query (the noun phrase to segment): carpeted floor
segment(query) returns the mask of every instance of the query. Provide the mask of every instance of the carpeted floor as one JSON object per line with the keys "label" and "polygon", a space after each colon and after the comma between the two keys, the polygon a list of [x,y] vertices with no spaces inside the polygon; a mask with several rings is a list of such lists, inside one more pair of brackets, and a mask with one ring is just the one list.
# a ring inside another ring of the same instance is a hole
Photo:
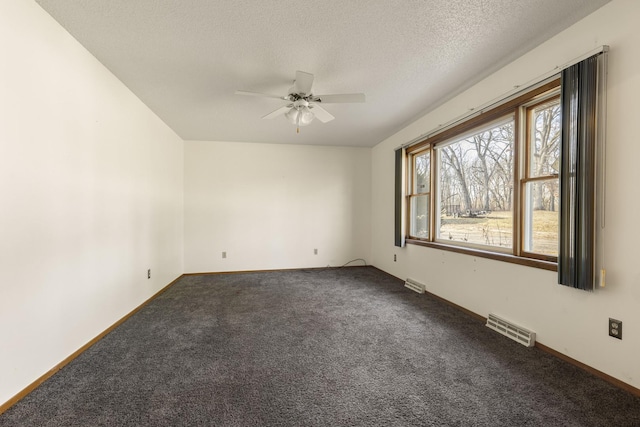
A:
{"label": "carpeted floor", "polygon": [[481,322],[437,300],[405,289],[402,282],[370,266],[335,269],[191,276],[184,278],[1,416],[0,426],[315,426],[640,426],[640,399],[539,350],[526,348],[486,328]]}

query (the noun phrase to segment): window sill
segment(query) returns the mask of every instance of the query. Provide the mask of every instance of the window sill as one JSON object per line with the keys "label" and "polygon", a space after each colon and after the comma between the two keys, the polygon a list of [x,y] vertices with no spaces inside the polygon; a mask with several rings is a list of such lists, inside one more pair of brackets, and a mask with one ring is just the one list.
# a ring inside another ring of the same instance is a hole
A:
{"label": "window sill", "polygon": [[557,271],[557,263],[537,259],[520,257],[509,254],[506,254],[476,249],[454,246],[441,243],[431,242],[413,239],[407,239],[405,243],[411,244],[459,253],[516,264],[553,271]]}

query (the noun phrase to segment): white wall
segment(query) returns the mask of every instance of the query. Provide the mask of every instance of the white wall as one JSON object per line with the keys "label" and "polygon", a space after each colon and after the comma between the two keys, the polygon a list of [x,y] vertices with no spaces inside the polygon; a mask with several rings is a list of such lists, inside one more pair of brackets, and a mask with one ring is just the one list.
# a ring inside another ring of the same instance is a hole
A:
{"label": "white wall", "polygon": [[[267,269],[338,265],[359,257],[399,277],[412,277],[428,284],[430,291],[480,314],[497,313],[537,331],[539,341],[640,389],[640,316],[640,275],[635,267],[635,226],[640,205],[632,185],[640,180],[640,146],[634,124],[639,116],[640,70],[640,31],[635,22],[640,13],[640,3],[634,0],[616,0],[372,149],[191,141],[184,143],[33,1],[3,0],[0,4],[0,51],[4,52],[0,74],[0,405],[183,272]],[[555,273],[417,246],[398,249],[393,246],[393,148],[601,44],[610,44],[606,257],[608,286],[592,294],[557,286]],[[624,321],[624,339],[620,341],[607,337],[606,322],[609,316]],[[146,280],[146,268],[152,268],[152,279]]]}
{"label": "white wall", "polygon": [[[636,185],[640,180],[640,144],[637,123],[640,116],[640,56],[637,51],[640,44],[640,3],[636,0],[615,0],[604,7],[434,111],[426,115],[374,148],[372,162],[373,185],[372,190],[372,243],[373,263],[378,267],[400,278],[412,277],[427,284],[429,291],[484,316],[491,312],[505,317],[536,331],[540,342],[640,389],[640,271],[638,267],[638,229],[640,206]],[[394,148],[463,114],[470,108],[478,106],[603,44],[610,45],[609,92],[608,103],[605,256],[608,283],[606,288],[589,293],[557,285],[556,273],[413,245],[400,249],[393,246],[393,152]],[[622,341],[608,337],[607,324],[609,316],[622,320],[624,334]],[[398,261],[393,263],[393,254],[398,254]]]}
{"label": "white wall", "polygon": [[[183,272],[182,251],[183,142],[122,84],[33,1],[1,0],[0,9],[0,158],[0,405],[6,401],[170,282]],[[152,279],[146,280],[147,268],[152,268]]]}
{"label": "white wall", "polygon": [[[371,148],[360,148],[267,144],[187,141],[185,145],[185,272],[205,272],[337,266],[356,258],[364,258],[370,263]],[[227,252],[227,259],[222,258],[222,251]],[[317,248],[318,256],[312,251]]]}

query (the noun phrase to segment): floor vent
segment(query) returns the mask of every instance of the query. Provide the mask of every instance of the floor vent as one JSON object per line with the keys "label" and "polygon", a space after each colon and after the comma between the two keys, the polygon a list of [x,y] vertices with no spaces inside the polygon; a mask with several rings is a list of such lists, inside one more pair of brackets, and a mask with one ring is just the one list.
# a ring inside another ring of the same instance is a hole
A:
{"label": "floor vent", "polygon": [[486,326],[528,347],[533,347],[535,343],[535,333],[496,316],[490,313],[487,319]]}
{"label": "floor vent", "polygon": [[418,282],[412,279],[408,278],[407,278],[404,286],[420,294],[425,293],[425,285]]}

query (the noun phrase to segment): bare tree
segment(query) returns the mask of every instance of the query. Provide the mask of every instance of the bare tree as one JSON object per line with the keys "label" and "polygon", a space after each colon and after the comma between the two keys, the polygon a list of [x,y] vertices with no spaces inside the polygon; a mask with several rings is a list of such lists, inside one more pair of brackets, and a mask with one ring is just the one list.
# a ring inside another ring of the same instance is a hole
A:
{"label": "bare tree", "polygon": [[[533,176],[544,176],[558,173],[557,166],[559,155],[560,131],[560,120],[561,108],[559,103],[549,105],[535,110],[535,133],[532,147],[532,157],[533,163],[530,167],[532,168]],[[534,195],[534,210],[556,210],[554,194],[544,194],[550,192],[546,185],[537,185]]]}
{"label": "bare tree", "polygon": [[513,189],[513,163],[514,149],[513,122],[502,126],[497,129],[498,135],[494,137],[495,143],[490,145],[490,149],[487,154],[491,158],[492,164],[492,192],[495,196],[491,199],[496,203],[498,210],[510,210],[511,208]]}
{"label": "bare tree", "polygon": [[466,174],[465,161],[466,150],[463,150],[462,144],[453,144],[445,147],[441,150],[442,156],[443,166],[453,172],[459,184],[463,199],[463,210],[471,210],[473,207]]}
{"label": "bare tree", "polygon": [[511,203],[513,172],[513,123],[509,122],[484,131],[479,132],[465,139],[441,148],[442,167],[441,192],[441,201],[448,201],[451,196],[457,193],[461,194],[463,210],[483,210],[488,211],[496,209],[503,210],[510,209]]}

